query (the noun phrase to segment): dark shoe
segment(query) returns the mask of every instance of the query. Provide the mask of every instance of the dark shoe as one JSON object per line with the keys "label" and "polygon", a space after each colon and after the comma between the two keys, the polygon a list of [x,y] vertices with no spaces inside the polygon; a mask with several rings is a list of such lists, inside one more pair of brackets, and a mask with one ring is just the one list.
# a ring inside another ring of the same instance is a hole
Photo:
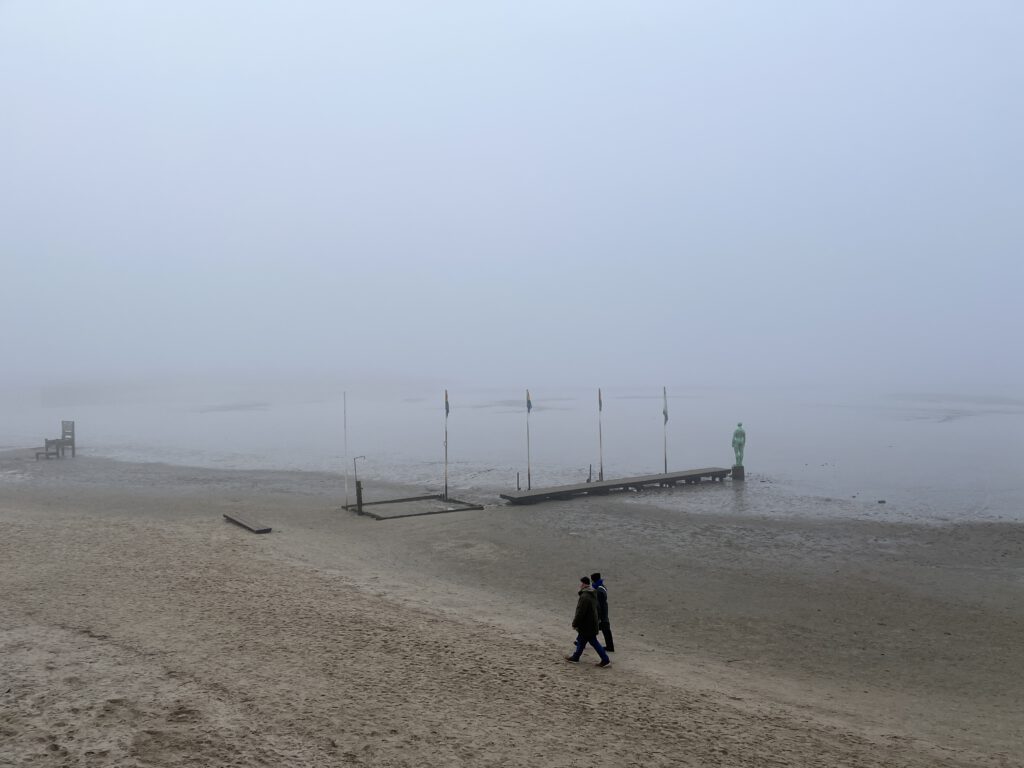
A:
{"label": "dark shoe", "polygon": [[574,658],[571,656],[565,656],[564,658],[566,662],[574,663],[578,664],[580,659]]}
{"label": "dark shoe", "polygon": [[608,658],[597,663],[596,666],[601,667],[605,667],[610,666],[611,662]]}

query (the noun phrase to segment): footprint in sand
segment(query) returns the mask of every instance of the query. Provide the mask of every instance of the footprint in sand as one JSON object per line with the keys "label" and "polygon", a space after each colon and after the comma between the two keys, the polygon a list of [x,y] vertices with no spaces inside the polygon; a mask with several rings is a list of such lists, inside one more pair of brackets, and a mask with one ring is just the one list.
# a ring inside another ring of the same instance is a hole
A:
{"label": "footprint in sand", "polygon": [[197,722],[200,718],[200,714],[198,710],[185,707],[178,707],[168,715],[167,719],[171,722],[186,722],[190,723]]}

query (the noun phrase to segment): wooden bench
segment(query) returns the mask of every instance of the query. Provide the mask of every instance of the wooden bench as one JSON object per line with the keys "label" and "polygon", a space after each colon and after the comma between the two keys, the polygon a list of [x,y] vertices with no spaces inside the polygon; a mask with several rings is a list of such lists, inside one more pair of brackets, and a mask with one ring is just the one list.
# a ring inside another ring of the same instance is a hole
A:
{"label": "wooden bench", "polygon": [[44,439],[45,446],[43,451],[36,451],[35,456],[37,461],[42,457],[47,459],[54,458],[60,458],[63,444],[62,438],[56,439]]}
{"label": "wooden bench", "polygon": [[72,457],[75,457],[76,452],[75,429],[75,422],[72,420],[61,420],[61,437],[53,439],[44,439],[44,450],[35,452],[37,462],[41,457],[49,459],[62,457],[66,455],[66,450],[70,447]]}

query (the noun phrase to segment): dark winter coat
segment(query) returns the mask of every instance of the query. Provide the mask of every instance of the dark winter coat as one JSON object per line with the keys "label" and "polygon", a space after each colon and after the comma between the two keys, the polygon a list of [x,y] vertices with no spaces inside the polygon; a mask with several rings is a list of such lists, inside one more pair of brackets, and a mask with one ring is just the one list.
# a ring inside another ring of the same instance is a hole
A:
{"label": "dark winter coat", "polygon": [[582,637],[592,637],[597,635],[599,627],[598,618],[597,598],[593,589],[588,587],[579,591],[579,597],[572,626]]}
{"label": "dark winter coat", "polygon": [[608,596],[607,590],[603,584],[596,584],[594,587],[597,603],[598,616],[600,624],[607,624],[609,621]]}

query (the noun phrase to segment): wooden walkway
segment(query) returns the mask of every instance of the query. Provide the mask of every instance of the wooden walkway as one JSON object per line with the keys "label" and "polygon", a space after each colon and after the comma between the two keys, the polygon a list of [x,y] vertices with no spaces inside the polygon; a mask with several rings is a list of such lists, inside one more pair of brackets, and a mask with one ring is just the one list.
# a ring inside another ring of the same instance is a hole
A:
{"label": "wooden walkway", "polygon": [[730,469],[712,467],[669,473],[641,476],[524,491],[518,491],[499,494],[503,498],[513,504],[528,504],[551,500],[565,499],[586,495],[600,495],[653,486],[659,487],[672,486],[681,483],[698,483],[705,479],[721,481],[730,474]]}

